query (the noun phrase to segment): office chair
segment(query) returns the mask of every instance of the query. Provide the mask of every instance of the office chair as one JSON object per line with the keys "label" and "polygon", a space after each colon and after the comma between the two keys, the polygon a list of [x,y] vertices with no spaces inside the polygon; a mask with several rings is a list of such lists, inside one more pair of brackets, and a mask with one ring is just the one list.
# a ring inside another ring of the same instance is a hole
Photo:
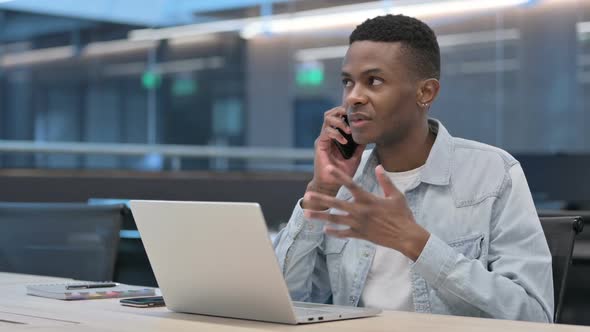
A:
{"label": "office chair", "polygon": [[132,214],[128,205],[129,199],[114,198],[89,198],[87,202],[91,205],[99,205],[122,204],[125,206],[123,210],[123,221],[121,227],[119,246],[114,271],[113,280],[119,282],[128,284],[158,287],[156,280]]}
{"label": "office chair", "polygon": [[571,264],[574,244],[576,235],[582,231],[584,223],[582,218],[578,216],[564,216],[562,217],[541,217],[540,221],[547,240],[552,257],[553,282],[554,290],[554,322],[559,323],[561,314],[567,279],[569,268]]}
{"label": "office chair", "polygon": [[63,277],[85,280],[112,280],[119,239],[119,233],[123,216],[123,204],[111,205],[93,206],[82,203],[18,203],[0,202],[0,271]]}
{"label": "office chair", "polygon": [[[590,262],[590,232],[586,231],[585,233],[583,232],[577,236],[576,240],[576,244],[582,244],[574,246],[573,259],[574,266],[578,262],[579,262],[587,266]],[[537,210],[539,217],[571,216],[578,216],[583,218],[584,224],[590,223],[590,211],[586,210]]]}

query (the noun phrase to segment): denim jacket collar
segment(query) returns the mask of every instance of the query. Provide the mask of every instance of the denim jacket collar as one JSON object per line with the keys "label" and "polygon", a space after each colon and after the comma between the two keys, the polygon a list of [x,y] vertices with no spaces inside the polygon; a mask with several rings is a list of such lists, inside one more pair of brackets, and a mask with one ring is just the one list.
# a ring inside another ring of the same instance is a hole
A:
{"label": "denim jacket collar", "polygon": [[[420,181],[426,183],[434,185],[448,185],[450,181],[451,158],[452,154],[453,146],[452,138],[444,126],[437,120],[429,118],[428,122],[430,129],[436,135],[436,139],[427,159],[425,166],[421,173]],[[363,169],[360,173],[359,183],[366,184],[364,190],[372,191],[376,183],[375,167],[380,163],[375,149],[374,148]]]}

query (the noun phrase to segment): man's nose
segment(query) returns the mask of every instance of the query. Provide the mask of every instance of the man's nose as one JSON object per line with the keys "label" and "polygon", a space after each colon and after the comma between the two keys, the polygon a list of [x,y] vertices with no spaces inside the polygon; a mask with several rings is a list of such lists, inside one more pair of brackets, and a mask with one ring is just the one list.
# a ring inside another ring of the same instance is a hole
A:
{"label": "man's nose", "polygon": [[349,107],[354,107],[352,106],[365,104],[367,103],[367,99],[366,95],[361,87],[357,85],[346,95],[345,102]]}

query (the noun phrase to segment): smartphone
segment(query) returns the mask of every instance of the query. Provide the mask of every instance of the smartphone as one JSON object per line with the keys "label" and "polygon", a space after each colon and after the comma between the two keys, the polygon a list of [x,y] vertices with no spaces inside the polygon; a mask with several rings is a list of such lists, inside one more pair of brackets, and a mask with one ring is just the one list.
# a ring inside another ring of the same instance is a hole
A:
{"label": "smartphone", "polygon": [[[340,128],[336,128],[343,136],[347,140],[347,144],[343,144],[335,140],[333,140],[342,155],[345,159],[350,159],[353,155],[358,145],[353,139],[352,135],[346,133],[342,130]],[[342,117],[347,125],[349,125],[348,120],[346,116]]]}
{"label": "smartphone", "polygon": [[125,306],[138,307],[144,308],[147,307],[153,307],[166,306],[162,296],[152,296],[150,297],[141,297],[121,299],[120,304]]}

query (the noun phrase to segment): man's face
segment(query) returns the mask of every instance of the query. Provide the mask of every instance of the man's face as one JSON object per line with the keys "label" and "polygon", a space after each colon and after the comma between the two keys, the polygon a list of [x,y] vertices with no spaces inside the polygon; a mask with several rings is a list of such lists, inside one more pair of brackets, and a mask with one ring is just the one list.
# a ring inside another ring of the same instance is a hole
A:
{"label": "man's face", "polygon": [[414,77],[408,64],[407,55],[403,50],[400,43],[395,43],[364,41],[358,41],[352,43],[347,52],[342,66],[343,92],[343,105],[347,108],[349,121],[354,140],[360,144],[376,143],[378,146],[395,144],[403,140],[411,129],[419,125],[424,114],[417,104],[418,79]]}

